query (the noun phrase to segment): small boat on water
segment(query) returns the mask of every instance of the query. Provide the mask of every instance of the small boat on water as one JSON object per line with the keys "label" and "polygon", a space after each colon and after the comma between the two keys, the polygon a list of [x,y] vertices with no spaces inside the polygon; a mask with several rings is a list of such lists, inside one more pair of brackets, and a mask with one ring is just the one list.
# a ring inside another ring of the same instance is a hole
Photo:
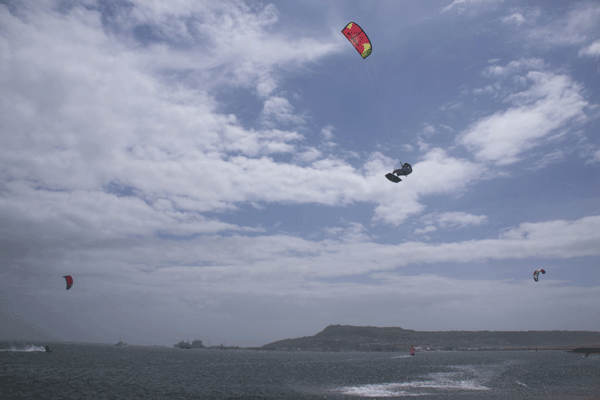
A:
{"label": "small boat on water", "polygon": [[114,345],[117,346],[125,346],[128,344],[123,342],[122,341],[120,336],[119,341],[119,342]]}
{"label": "small boat on water", "polygon": [[45,352],[47,353],[51,353],[52,351],[47,344],[45,347]]}
{"label": "small boat on water", "polygon": [[411,345],[410,352],[410,356],[414,356],[415,354],[415,350],[413,345]]}
{"label": "small boat on water", "polygon": [[184,342],[182,339],[182,341],[176,344],[174,344],[174,347],[184,349],[190,349],[192,348],[192,344],[190,344],[188,340],[188,342]]}

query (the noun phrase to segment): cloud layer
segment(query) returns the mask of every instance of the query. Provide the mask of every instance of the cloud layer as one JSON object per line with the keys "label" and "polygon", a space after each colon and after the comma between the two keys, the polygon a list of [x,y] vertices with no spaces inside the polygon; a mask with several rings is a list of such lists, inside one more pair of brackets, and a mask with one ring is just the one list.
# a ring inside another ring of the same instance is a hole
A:
{"label": "cloud layer", "polygon": [[[351,125],[369,114],[358,88],[344,73],[357,70],[348,57],[358,56],[336,29],[312,26],[306,18],[302,29],[273,5],[238,1],[177,1],[166,5],[158,2],[100,3],[25,2],[0,8],[0,226],[0,279],[1,313],[12,321],[0,334],[13,337],[24,333],[72,340],[91,337],[104,340],[131,320],[130,334],[148,342],[169,343],[170,337],[197,332],[201,320],[207,337],[222,338],[225,331],[241,344],[254,345],[284,337],[314,333],[328,323],[398,325],[416,329],[493,328],[498,315],[513,315],[515,329],[531,317],[519,305],[541,299],[557,306],[565,321],[553,322],[551,310],[537,314],[531,328],[551,327],[585,317],[600,295],[587,278],[569,282],[566,273],[600,255],[600,220],[597,214],[556,211],[538,219],[525,213],[516,221],[492,208],[481,187],[502,189],[521,161],[532,156],[532,176],[568,158],[574,152],[562,144],[577,142],[588,161],[571,166],[589,172],[600,158],[594,138],[585,131],[596,119],[595,88],[580,75],[537,54],[518,53],[510,58],[461,59],[460,68],[472,71],[457,92],[442,93],[441,86],[428,98],[420,87],[404,106],[419,134],[407,127],[402,150],[414,172],[396,186],[383,177],[393,166],[392,150],[378,145],[377,127],[367,133]],[[551,23],[575,33],[562,46],[573,46],[573,60],[590,63],[597,55],[593,24],[577,8]],[[404,59],[410,52],[383,53],[375,65],[391,93],[399,78],[397,66],[420,62]],[[437,15],[435,24],[459,19],[461,11],[502,2],[456,0]],[[540,30],[532,10],[513,9],[497,25]],[[573,183],[573,198],[593,202],[594,179]],[[531,292],[531,275],[534,265],[548,263],[556,267]],[[73,291],[56,292],[65,272],[77,276]],[[356,108],[337,115],[335,106],[356,101]],[[386,99],[392,119],[399,96],[395,93]],[[385,43],[386,38],[372,22],[373,38]],[[429,115],[417,113],[422,104],[438,110]],[[446,108],[439,98],[456,99]],[[429,83],[435,72],[418,78]],[[49,322],[46,313],[65,323]],[[419,69],[432,68],[428,58]],[[542,40],[531,32],[531,43]],[[477,274],[492,265],[490,274]]]}
{"label": "cloud layer", "polygon": [[525,151],[532,149],[546,142],[555,135],[559,135],[566,129],[586,123],[588,119],[586,112],[590,105],[583,95],[583,87],[568,76],[545,71],[531,70],[522,75],[518,74],[511,74],[512,71],[536,64],[536,60],[525,60],[518,62],[511,62],[506,67],[496,66],[488,68],[488,75],[517,79],[519,85],[525,86],[525,90],[505,96],[504,102],[510,104],[510,107],[478,120],[458,138],[458,142],[474,152],[477,159],[499,165],[505,165],[517,162]]}

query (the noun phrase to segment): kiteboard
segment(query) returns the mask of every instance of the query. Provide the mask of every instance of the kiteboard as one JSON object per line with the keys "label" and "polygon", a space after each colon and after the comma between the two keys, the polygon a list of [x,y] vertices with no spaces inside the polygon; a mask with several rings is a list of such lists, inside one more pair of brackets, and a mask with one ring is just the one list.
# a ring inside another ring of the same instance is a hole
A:
{"label": "kiteboard", "polygon": [[401,179],[397,176],[391,173],[389,173],[385,175],[386,178],[391,181],[397,183],[401,181]]}

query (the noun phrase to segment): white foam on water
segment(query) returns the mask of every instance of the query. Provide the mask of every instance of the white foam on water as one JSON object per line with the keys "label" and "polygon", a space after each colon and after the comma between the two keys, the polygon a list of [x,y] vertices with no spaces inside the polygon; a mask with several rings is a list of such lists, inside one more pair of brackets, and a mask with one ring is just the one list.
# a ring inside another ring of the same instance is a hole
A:
{"label": "white foam on water", "polygon": [[429,377],[433,378],[432,380],[418,381],[402,384],[412,388],[425,388],[440,389],[463,390],[489,390],[489,388],[482,386],[477,380],[461,380],[453,379],[452,376],[456,373],[435,373],[433,374],[429,374]]}
{"label": "white foam on water", "polygon": [[[485,391],[491,389],[483,385],[483,382],[488,380],[490,374],[489,371],[482,371],[476,367],[470,366],[457,366],[453,368],[460,371],[457,372],[444,372],[432,373],[422,376],[423,380],[418,380],[410,382],[374,384],[369,384],[356,386],[343,387],[337,390],[342,394],[363,397],[406,397],[430,395],[432,391],[436,393],[447,391]],[[428,390],[427,394],[424,390]]]}
{"label": "white foam on water", "polygon": [[402,396],[411,397],[429,395],[429,393],[411,393],[401,389],[403,384],[391,383],[387,384],[371,384],[353,387],[349,387],[341,388],[340,391],[342,394],[363,397],[398,397]]}
{"label": "white foam on water", "polygon": [[45,348],[41,346],[29,345],[29,346],[21,348],[12,347],[8,349],[0,349],[0,352],[45,352]]}
{"label": "white foam on water", "polygon": [[519,381],[516,381],[517,384],[525,387],[529,387],[527,385]]}

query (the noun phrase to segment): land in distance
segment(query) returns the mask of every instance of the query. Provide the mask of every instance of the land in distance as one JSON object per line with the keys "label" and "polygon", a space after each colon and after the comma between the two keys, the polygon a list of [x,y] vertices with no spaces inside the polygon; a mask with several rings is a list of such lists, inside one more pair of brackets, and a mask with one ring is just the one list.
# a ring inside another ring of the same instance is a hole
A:
{"label": "land in distance", "polygon": [[340,351],[408,351],[411,345],[420,350],[505,350],[512,349],[516,350],[531,349],[573,349],[584,346],[600,346],[600,332],[590,331],[418,331],[396,327],[383,327],[340,325],[331,325],[315,335],[299,338],[279,340],[262,346],[262,350]]}

